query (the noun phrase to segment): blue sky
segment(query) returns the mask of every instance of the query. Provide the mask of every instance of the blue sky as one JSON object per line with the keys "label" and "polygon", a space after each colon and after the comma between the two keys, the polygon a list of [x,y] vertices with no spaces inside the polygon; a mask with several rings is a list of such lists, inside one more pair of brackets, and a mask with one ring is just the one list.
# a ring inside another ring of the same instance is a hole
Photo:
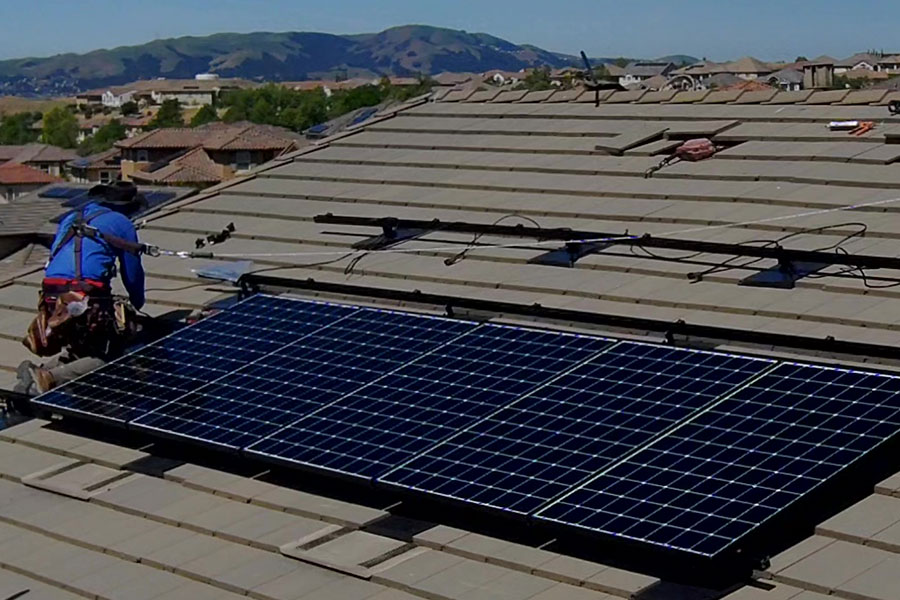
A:
{"label": "blue sky", "polygon": [[851,3],[835,0],[347,0],[32,0],[22,2],[0,0],[0,57],[46,56],[57,53],[136,44],[160,38],[231,31],[316,31],[350,33],[378,31],[394,25],[420,23],[490,33],[517,43],[530,43],[555,51],[574,53],[583,48],[593,56],[622,55],[650,57],[676,53],[721,60],[752,54],[764,60],[828,54],[842,57],[870,47],[900,52],[900,2],[893,0],[857,0]]}

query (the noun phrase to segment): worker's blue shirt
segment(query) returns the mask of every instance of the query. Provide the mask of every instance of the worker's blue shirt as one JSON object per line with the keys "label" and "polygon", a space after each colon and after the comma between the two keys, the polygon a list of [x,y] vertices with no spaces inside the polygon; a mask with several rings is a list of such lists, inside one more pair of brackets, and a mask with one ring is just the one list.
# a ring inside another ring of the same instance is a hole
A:
{"label": "worker's blue shirt", "polygon": [[[144,273],[141,262],[140,256],[112,247],[105,240],[85,237],[82,243],[81,278],[109,283],[115,274],[115,264],[118,259],[120,274],[133,306],[139,309],[144,305]],[[90,220],[89,225],[106,234],[118,237],[133,242],[138,242],[136,230],[131,220],[122,214],[91,202],[84,207],[84,220]],[[74,212],[64,218],[58,228],[51,250],[51,258],[46,270],[46,277],[53,278],[74,279],[76,275],[74,255],[75,239],[71,239],[56,253],[57,248],[67,233],[78,213]]]}

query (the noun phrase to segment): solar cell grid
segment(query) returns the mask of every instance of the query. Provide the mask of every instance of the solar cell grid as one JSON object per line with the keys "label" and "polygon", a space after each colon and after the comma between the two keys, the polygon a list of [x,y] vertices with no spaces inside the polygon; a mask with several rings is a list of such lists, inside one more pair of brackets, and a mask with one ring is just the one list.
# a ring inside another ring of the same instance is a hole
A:
{"label": "solar cell grid", "polygon": [[[340,318],[328,320],[324,327],[297,328],[295,323],[289,332],[273,328],[263,335],[264,339],[244,346],[245,361],[222,376],[133,420],[130,425],[238,449],[248,446],[326,404],[333,401],[462,333],[474,327],[474,323],[364,308],[353,309],[331,305],[309,305],[296,300],[272,299],[271,314],[276,319],[281,306],[293,309],[295,322],[311,309],[318,319],[334,311],[340,311]],[[259,314],[260,306],[248,307],[250,314]],[[188,343],[196,345],[199,340],[195,335]],[[240,321],[243,315],[235,313],[232,319]],[[254,353],[247,353],[247,346],[257,348]],[[218,327],[228,327],[231,323],[220,323]]]}
{"label": "solar cell grid", "polygon": [[609,340],[493,325],[485,325],[429,353],[293,424],[248,449],[250,452],[364,477],[377,476],[520,396],[608,346]]}
{"label": "solar cell grid", "polygon": [[695,418],[538,513],[537,517],[708,556],[721,552],[900,431],[900,377],[815,366],[785,363],[738,391]]}
{"label": "solar cell grid", "polygon": [[255,296],[225,311],[145,347],[82,378],[42,396],[37,402],[58,409],[110,420],[124,424],[160,408],[186,394],[220,379],[267,353],[356,310],[348,307],[317,303],[292,303],[276,311],[280,305],[274,298]]}
{"label": "solar cell grid", "polygon": [[765,360],[627,342],[622,342],[565,372],[538,389],[503,408],[379,479],[384,482],[522,514],[530,513],[717,398],[725,390],[748,379],[773,364]]}

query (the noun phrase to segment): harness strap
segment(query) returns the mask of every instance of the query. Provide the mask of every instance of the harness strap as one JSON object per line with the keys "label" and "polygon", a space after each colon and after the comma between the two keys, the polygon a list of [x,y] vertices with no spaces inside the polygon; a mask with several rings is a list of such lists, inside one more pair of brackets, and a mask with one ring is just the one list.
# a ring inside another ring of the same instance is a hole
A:
{"label": "harness strap", "polygon": [[81,207],[66,233],[51,255],[51,259],[55,257],[68,242],[74,239],[75,280],[80,281],[82,277],[82,263],[83,241],[85,237],[95,240],[102,240],[114,248],[137,255],[141,254],[145,248],[143,244],[126,240],[120,237],[108,234],[89,225],[96,218],[112,211],[103,208],[89,218],[85,219],[85,207]]}

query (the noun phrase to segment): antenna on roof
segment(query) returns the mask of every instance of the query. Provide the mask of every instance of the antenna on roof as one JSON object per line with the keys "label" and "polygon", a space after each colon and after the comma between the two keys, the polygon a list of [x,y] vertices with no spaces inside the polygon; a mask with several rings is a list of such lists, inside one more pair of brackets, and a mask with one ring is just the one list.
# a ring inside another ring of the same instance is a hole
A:
{"label": "antenna on roof", "polygon": [[595,77],[592,65],[583,49],[580,53],[586,70],[585,75],[585,82],[587,89],[595,91],[595,107],[599,107],[600,101],[599,93],[600,91],[600,85]]}

